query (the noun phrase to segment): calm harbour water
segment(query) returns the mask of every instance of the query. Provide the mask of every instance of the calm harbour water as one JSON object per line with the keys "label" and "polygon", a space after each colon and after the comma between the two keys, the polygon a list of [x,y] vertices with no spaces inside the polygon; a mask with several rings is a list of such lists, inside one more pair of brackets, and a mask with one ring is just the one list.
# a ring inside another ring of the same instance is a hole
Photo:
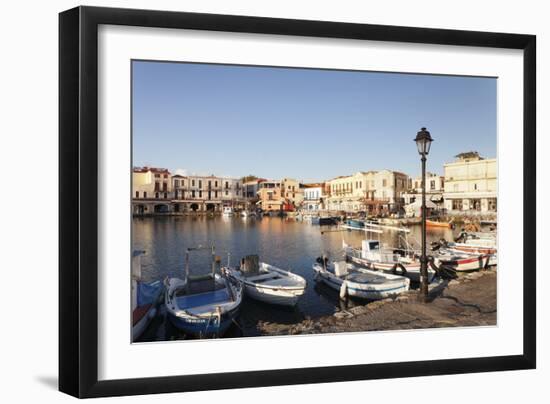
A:
{"label": "calm harbour water", "polygon": [[[262,303],[247,298],[243,301],[237,321],[240,327],[232,326],[225,336],[230,337],[253,336],[258,334],[256,326],[259,321],[294,323],[310,318],[333,314],[343,303],[338,300],[338,292],[314,281],[312,266],[316,258],[325,253],[332,259],[340,259],[342,255],[342,240],[359,248],[363,238],[379,239],[389,246],[404,245],[399,232],[384,230],[383,234],[367,233],[360,231],[338,231],[334,226],[320,226],[292,219],[265,217],[261,218],[219,217],[157,217],[133,219],[133,248],[147,251],[142,258],[142,277],[148,282],[167,277],[183,277],[185,250],[190,247],[215,245],[216,254],[222,257],[222,265],[227,265],[227,253],[231,252],[231,265],[235,265],[244,255],[259,254],[260,260],[303,276],[308,282],[306,293],[300,299],[296,307],[292,309]],[[183,339],[187,337],[168,322],[161,304],[158,315],[143,335],[140,341],[154,341]],[[206,273],[210,271],[211,253],[207,250],[190,254],[190,273]],[[458,230],[442,229],[428,229],[427,236],[428,243],[443,238],[451,240]],[[410,243],[419,248],[421,226],[411,226],[407,238]],[[354,305],[352,300],[348,305]]]}

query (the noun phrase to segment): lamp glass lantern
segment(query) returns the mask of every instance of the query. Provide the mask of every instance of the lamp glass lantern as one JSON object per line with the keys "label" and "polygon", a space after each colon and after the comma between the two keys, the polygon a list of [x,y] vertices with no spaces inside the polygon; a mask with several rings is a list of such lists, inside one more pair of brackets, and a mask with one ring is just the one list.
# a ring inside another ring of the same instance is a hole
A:
{"label": "lamp glass lantern", "polygon": [[419,154],[423,156],[425,156],[429,154],[430,147],[433,140],[431,137],[429,130],[428,132],[424,126],[417,134],[415,140]]}

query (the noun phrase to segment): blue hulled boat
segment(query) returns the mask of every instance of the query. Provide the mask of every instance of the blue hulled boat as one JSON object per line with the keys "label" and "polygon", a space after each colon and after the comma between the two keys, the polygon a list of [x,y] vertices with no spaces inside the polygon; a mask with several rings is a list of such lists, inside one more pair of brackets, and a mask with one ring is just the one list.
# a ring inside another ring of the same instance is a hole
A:
{"label": "blue hulled boat", "polygon": [[202,338],[221,336],[229,327],[238,313],[239,307],[242,301],[243,293],[242,285],[221,274],[216,272],[216,268],[219,263],[212,246],[212,268],[210,273],[202,275],[189,275],[189,251],[204,249],[199,247],[187,249],[186,260],[185,279],[171,278],[166,280],[165,305],[169,319],[175,326],[187,334]]}

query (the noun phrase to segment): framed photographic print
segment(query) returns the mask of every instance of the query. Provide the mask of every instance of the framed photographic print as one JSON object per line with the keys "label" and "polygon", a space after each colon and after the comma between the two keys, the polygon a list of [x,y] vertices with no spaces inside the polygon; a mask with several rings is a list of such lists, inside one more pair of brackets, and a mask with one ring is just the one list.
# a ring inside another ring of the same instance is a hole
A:
{"label": "framed photographic print", "polygon": [[174,12],[80,7],[60,13],[60,390],[79,398],[535,368],[536,361],[535,202],[535,36],[525,35]]}

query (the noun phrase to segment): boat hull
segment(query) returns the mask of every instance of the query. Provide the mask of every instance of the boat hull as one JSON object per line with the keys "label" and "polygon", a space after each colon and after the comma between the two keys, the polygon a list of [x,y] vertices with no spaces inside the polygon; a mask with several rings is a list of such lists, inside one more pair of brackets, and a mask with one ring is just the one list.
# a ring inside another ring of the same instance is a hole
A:
{"label": "boat hull", "polygon": [[263,285],[251,279],[244,277],[241,272],[235,269],[226,267],[224,270],[227,275],[236,282],[240,283],[244,288],[245,294],[251,298],[265,303],[286,306],[293,306],[297,304],[299,297],[304,294],[307,283],[303,278],[299,276],[264,263],[260,263],[262,268],[267,268],[270,273],[277,273],[281,276],[296,279],[300,279],[299,284],[289,285]]}
{"label": "boat hull", "polygon": [[487,266],[490,256],[488,255],[480,255],[476,256],[460,258],[450,258],[438,257],[442,265],[448,266],[452,268],[458,272],[470,272],[479,270],[483,269]]}
{"label": "boat hull", "polygon": [[440,222],[428,220],[426,220],[426,225],[427,227],[436,228],[451,228],[452,226],[452,224],[447,222]]}
{"label": "boat hull", "polygon": [[[393,269],[396,263],[389,263],[377,261],[373,261],[368,259],[355,257],[354,256],[346,255],[347,260],[361,267],[373,270],[377,270],[386,273],[394,273]],[[405,267],[406,273],[402,273],[402,270],[398,267],[395,272],[398,275],[404,276],[415,282],[420,282],[420,263],[415,263],[411,264],[405,263],[399,263]],[[433,278],[436,276],[436,272],[432,269],[428,268],[428,282],[432,282]]]}
{"label": "boat hull", "polygon": [[219,321],[212,317],[204,318],[206,317],[179,316],[171,312],[167,313],[172,324],[177,328],[187,334],[202,338],[221,336],[224,334],[231,325],[238,314],[239,309],[238,307],[230,311],[223,313],[220,317]]}
{"label": "boat hull", "polygon": [[264,288],[260,288],[253,285],[245,285],[245,294],[251,298],[265,303],[286,306],[294,306],[297,304],[299,297],[305,292],[302,290],[297,290],[295,294],[291,292],[281,293],[275,292],[269,289]]}
{"label": "boat hull", "polygon": [[378,300],[392,297],[409,290],[409,279],[403,277],[403,282],[393,282],[387,285],[378,285],[360,284],[342,279],[329,272],[324,270],[319,266],[315,264],[314,269],[317,281],[321,281],[334,290],[341,291],[343,286],[343,283],[346,282],[346,293],[348,296],[367,300]]}
{"label": "boat hull", "polygon": [[[157,311],[156,306],[149,304],[144,314],[133,324],[132,329],[132,338],[134,341],[140,337],[144,332],[147,328],[156,315]],[[144,308],[137,308],[134,312],[138,311]]]}

